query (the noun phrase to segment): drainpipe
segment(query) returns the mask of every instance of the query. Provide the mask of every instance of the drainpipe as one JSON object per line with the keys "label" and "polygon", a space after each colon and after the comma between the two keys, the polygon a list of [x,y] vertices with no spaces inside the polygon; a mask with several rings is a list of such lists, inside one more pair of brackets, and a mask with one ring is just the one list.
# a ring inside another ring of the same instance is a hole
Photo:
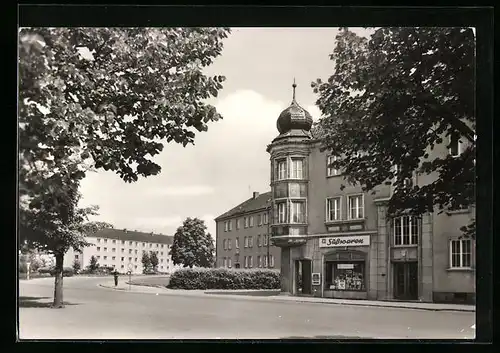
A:
{"label": "drainpipe", "polygon": [[268,205],[267,212],[268,217],[267,222],[267,267],[269,270],[270,266],[270,225],[271,220],[270,216],[270,213],[271,207],[269,206]]}

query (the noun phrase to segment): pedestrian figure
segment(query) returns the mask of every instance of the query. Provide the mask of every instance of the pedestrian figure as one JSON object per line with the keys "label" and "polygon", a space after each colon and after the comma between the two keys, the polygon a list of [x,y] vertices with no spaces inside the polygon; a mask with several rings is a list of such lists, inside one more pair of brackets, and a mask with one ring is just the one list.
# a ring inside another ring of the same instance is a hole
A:
{"label": "pedestrian figure", "polygon": [[118,278],[119,274],[117,270],[115,269],[113,273],[114,277],[114,282],[116,287],[118,284]]}

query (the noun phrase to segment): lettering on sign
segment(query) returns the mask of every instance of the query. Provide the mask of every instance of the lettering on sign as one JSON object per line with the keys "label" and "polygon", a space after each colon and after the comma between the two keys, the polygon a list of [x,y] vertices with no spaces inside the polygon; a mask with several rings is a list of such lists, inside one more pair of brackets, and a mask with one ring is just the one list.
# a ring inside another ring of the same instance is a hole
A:
{"label": "lettering on sign", "polygon": [[354,269],[354,264],[338,264],[337,267],[339,269]]}
{"label": "lettering on sign", "polygon": [[335,237],[331,237],[321,238],[320,241],[319,247],[334,247],[357,246],[370,246],[370,235],[364,236],[357,236]]}

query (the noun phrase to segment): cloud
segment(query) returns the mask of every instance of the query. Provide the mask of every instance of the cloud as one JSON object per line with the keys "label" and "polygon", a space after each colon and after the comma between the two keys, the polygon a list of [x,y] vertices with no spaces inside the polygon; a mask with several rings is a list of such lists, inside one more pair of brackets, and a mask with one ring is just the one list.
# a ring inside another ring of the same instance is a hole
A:
{"label": "cloud", "polygon": [[149,195],[167,196],[197,196],[210,194],[214,193],[214,188],[206,185],[191,185],[189,186],[165,187],[164,188],[154,189],[150,190]]}

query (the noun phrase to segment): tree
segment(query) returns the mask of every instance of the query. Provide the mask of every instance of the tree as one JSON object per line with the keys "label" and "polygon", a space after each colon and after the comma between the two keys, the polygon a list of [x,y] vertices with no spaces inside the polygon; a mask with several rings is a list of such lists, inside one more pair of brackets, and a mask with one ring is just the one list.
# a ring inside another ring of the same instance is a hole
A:
{"label": "tree", "polygon": [[[344,27],[339,33],[331,59],[335,61],[335,70],[326,83],[319,79],[312,83],[315,92],[320,94],[317,103],[323,115],[316,127],[321,134],[322,148],[338,158],[330,166],[342,170],[348,183],[361,185],[364,191],[375,191],[376,186],[393,184],[395,191],[388,204],[389,217],[404,214],[421,214],[427,212],[463,209],[475,203],[475,129],[474,86],[475,42],[473,30],[469,28],[406,28],[382,28],[375,30],[370,39],[358,36]],[[459,157],[432,155],[432,151],[436,145],[450,144],[457,137],[466,147]],[[427,185],[408,185],[407,180],[415,173],[436,175],[435,180]],[[474,220],[469,235],[475,233]]]}
{"label": "tree", "polygon": [[72,265],[73,269],[75,273],[75,274],[79,272],[81,268],[81,265],[79,260],[75,259]]}
{"label": "tree", "polygon": [[42,249],[53,251],[56,259],[55,307],[62,307],[62,263],[65,251],[70,247],[78,249],[88,245],[74,230],[80,226],[71,217],[82,217],[95,214],[96,208],[79,209],[76,204],[79,184],[89,170],[101,169],[114,171],[126,182],[137,181],[139,176],[157,175],[161,168],[150,159],[163,149],[164,143],[173,141],[186,145],[194,142],[195,131],[208,131],[207,123],[221,118],[214,107],[204,103],[205,99],[215,96],[222,87],[223,76],[206,77],[202,72],[222,51],[222,40],[230,33],[227,28],[22,28],[19,32],[18,50],[19,56],[19,191],[22,210],[21,225],[21,236]]}
{"label": "tree", "polygon": [[152,266],[151,262],[151,258],[148,252],[147,251],[143,251],[142,255],[142,259],[141,259],[143,267],[143,273],[146,273],[150,271]]}
{"label": "tree", "polygon": [[93,254],[90,259],[90,264],[89,262],[88,268],[90,273],[95,273],[95,271],[99,268],[99,264],[97,259]]}
{"label": "tree", "polygon": [[187,218],[181,227],[179,227],[174,235],[173,244],[171,248],[170,253],[174,265],[181,265],[192,268],[193,266],[210,267],[214,264],[214,254],[215,250],[213,240],[210,234],[206,232],[207,227],[205,226],[204,221],[197,218]]}
{"label": "tree", "polygon": [[157,256],[157,252],[156,251],[152,251],[149,257],[150,260],[150,264],[153,271],[156,272],[158,266],[159,260]]}

